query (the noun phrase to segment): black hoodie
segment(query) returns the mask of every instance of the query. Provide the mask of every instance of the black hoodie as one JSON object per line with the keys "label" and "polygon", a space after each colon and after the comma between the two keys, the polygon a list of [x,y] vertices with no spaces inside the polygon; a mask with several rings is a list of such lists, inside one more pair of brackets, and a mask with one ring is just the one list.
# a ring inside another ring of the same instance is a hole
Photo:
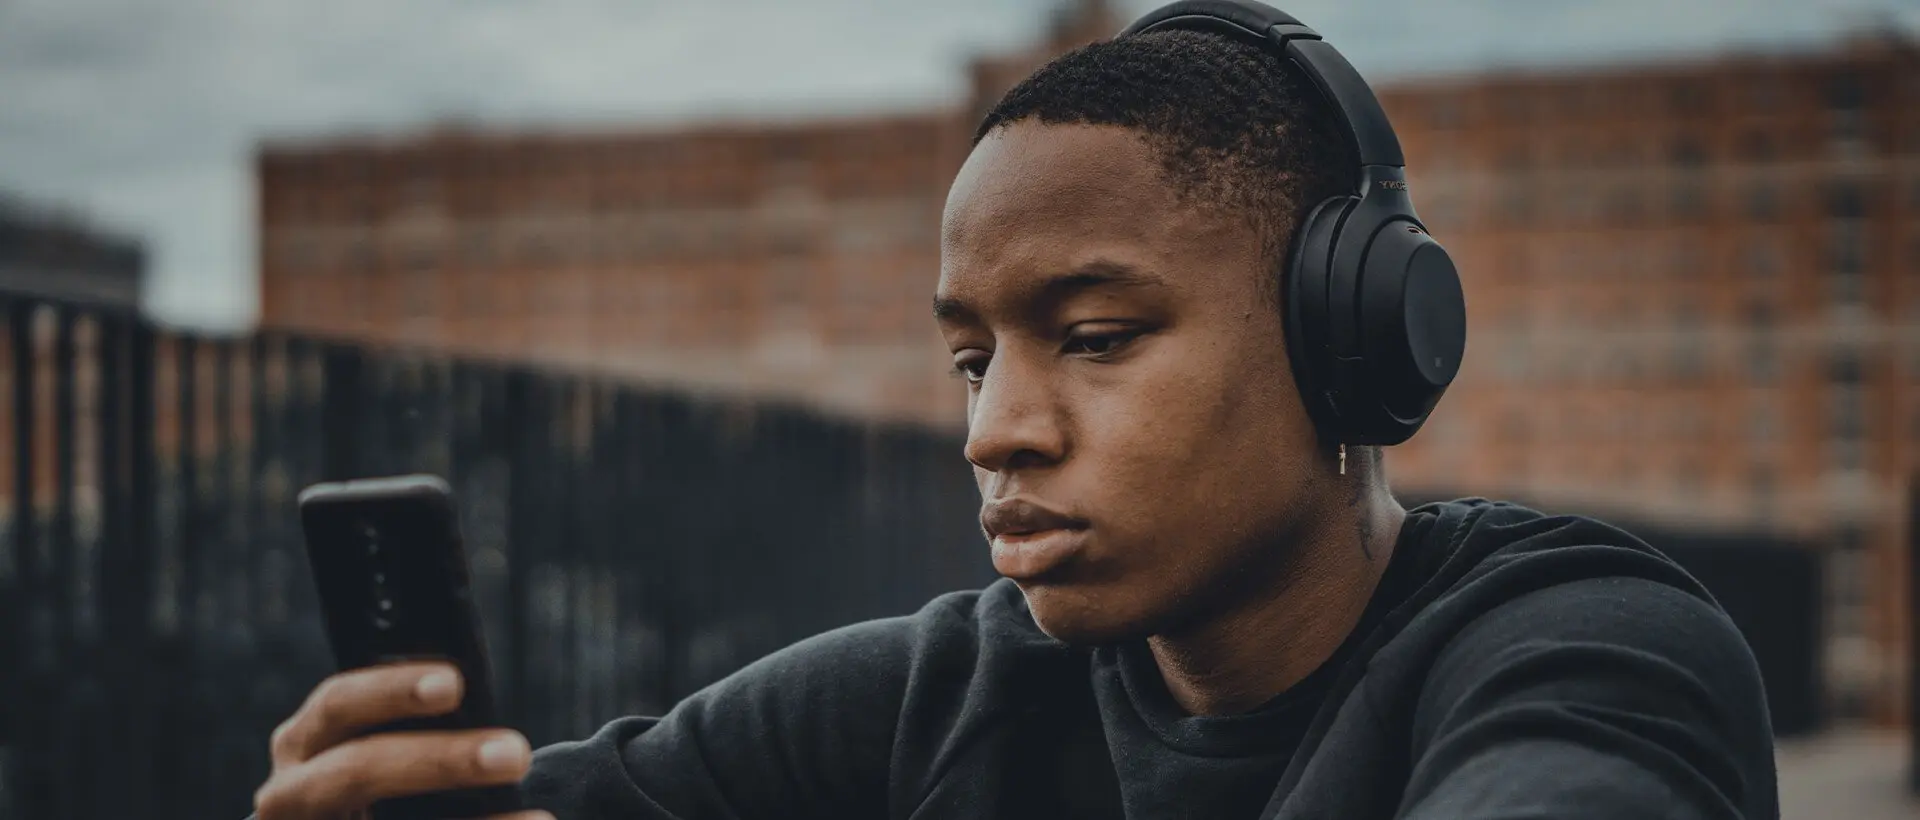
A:
{"label": "black hoodie", "polygon": [[937,598],[916,614],[844,627],[776,652],[687,699],[662,718],[619,718],[588,739],[542,748],[524,785],[531,802],[565,820],[664,818],[1222,818],[1768,818],[1778,817],[1772,737],[1759,673],[1746,642],[1703,587],[1673,562],[1623,531],[1583,517],[1549,517],[1518,506],[1472,498],[1410,510],[1394,558],[1360,625],[1327,664],[1269,704],[1244,716],[1190,717],[1174,706],[1143,644],[1087,648],[1066,646],[1041,634],[1011,582]]}

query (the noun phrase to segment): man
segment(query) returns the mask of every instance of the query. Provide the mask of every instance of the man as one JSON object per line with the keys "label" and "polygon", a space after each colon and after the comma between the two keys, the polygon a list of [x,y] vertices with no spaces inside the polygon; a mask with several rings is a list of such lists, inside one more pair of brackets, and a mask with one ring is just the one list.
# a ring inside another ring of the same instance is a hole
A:
{"label": "man", "polygon": [[[1770,728],[1757,668],[1739,633],[1694,579],[1629,535],[1595,522],[1474,499],[1403,510],[1389,491],[1376,448],[1346,446],[1299,369],[1315,359],[1289,347],[1290,250],[1317,203],[1353,193],[1365,143],[1281,49],[1202,25],[1134,33],[1062,56],[1013,89],[987,117],[947,202],[935,314],[970,392],[966,457],[975,467],[998,582],[983,591],[943,596],[911,616],[850,626],[781,650],[682,702],[665,717],[617,719],[589,739],[530,753],[512,732],[352,737],[357,728],[452,707],[459,685],[443,668],[406,664],[333,677],[272,738],[275,772],[256,797],[261,820],[346,818],[379,798],[462,785],[521,782],[532,804],[564,820],[647,818],[1594,818],[1778,816]],[[1259,16],[1272,9],[1206,1],[1179,5],[1188,11]]]}

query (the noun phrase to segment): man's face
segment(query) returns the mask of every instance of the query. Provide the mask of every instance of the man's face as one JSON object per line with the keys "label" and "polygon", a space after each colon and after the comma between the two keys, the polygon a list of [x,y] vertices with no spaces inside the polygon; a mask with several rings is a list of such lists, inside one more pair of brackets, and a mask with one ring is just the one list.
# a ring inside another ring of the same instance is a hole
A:
{"label": "man's face", "polygon": [[1291,534],[1304,524],[1328,482],[1316,480],[1315,436],[1292,381],[1280,318],[1263,286],[1269,281],[1258,235],[1240,218],[1179,199],[1153,150],[1126,128],[1022,122],[1001,128],[977,147],[956,177],[944,214],[936,313],[958,369],[970,382],[967,458],[974,466],[996,570],[1018,582],[1041,629],[1062,641],[1099,642],[1156,633],[1255,590],[1282,570]]}

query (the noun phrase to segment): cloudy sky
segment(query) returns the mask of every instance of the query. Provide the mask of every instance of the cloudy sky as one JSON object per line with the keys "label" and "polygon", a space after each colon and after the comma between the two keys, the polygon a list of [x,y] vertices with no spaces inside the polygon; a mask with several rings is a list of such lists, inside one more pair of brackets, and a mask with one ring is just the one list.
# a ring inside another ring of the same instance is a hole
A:
{"label": "cloudy sky", "polygon": [[[80,215],[101,227],[143,238],[152,255],[150,312],[167,322],[213,328],[245,327],[254,314],[250,153],[258,139],[399,130],[450,118],[504,125],[676,121],[714,117],[793,116],[934,105],[959,95],[968,54],[1018,45],[1036,34],[1054,0],[378,0],[0,0],[0,193]],[[1511,65],[1534,66],[1815,42],[1882,19],[1920,33],[1920,0],[1292,0],[1280,4],[1329,36],[1362,71],[1376,78]],[[1116,0],[1130,15],[1158,4],[1155,0]]]}

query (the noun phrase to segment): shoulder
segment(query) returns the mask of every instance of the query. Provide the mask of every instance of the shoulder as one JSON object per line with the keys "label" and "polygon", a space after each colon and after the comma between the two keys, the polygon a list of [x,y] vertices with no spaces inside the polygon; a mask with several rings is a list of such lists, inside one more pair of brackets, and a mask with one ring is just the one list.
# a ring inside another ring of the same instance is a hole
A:
{"label": "shoulder", "polygon": [[1658,746],[1707,766],[1725,782],[1764,787],[1771,774],[1772,732],[1759,667],[1743,634],[1703,586],[1675,562],[1623,529],[1583,516],[1549,516],[1518,506],[1480,502],[1440,515],[1455,524],[1442,578],[1435,578],[1427,608],[1429,664],[1417,697],[1416,744],[1422,746],[1472,725],[1525,734],[1528,726],[1558,725],[1556,732],[1589,736],[1597,742]]}
{"label": "shoulder", "polygon": [[1671,656],[1689,663],[1711,663],[1730,674],[1756,668],[1744,637],[1706,588],[1679,564],[1629,532],[1592,517],[1545,514],[1517,505],[1476,500],[1443,505],[1426,540],[1433,568],[1423,591],[1427,613],[1450,626],[1449,654],[1457,661],[1545,641],[1594,642]]}
{"label": "shoulder", "polygon": [[[1616,675],[1641,662],[1658,662],[1697,680],[1703,690],[1748,690],[1758,696],[1759,672],[1747,643],[1733,622],[1711,599],[1681,587],[1634,575],[1595,575],[1541,586],[1493,604],[1464,625],[1449,643],[1434,671],[1441,678],[1499,668],[1512,661],[1540,656],[1606,656],[1623,662],[1606,667],[1579,668],[1577,672],[1599,676]],[[1633,663],[1623,661],[1629,654],[1638,658]]]}
{"label": "shoulder", "polygon": [[1470,499],[1421,506],[1411,513],[1426,530],[1419,546],[1426,596],[1431,602],[1489,609],[1503,602],[1580,581],[1607,579],[1639,579],[1698,598],[1711,608],[1718,609],[1707,589],[1676,562],[1632,533],[1599,519],[1580,515],[1549,515],[1512,503]]}

